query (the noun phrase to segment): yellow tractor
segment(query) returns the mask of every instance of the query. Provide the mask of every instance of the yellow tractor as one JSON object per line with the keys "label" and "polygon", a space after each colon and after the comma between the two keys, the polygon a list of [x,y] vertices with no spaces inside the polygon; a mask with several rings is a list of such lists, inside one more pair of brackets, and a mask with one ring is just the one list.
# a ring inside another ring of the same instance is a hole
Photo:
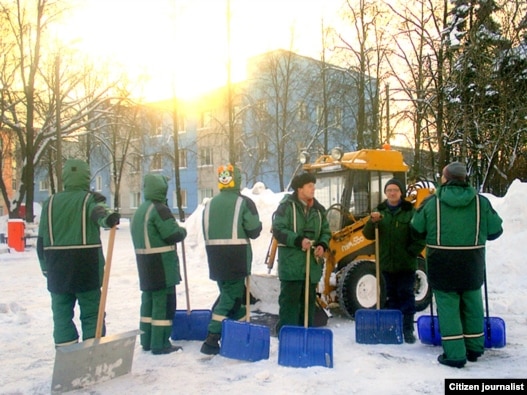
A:
{"label": "yellow tractor", "polygon": [[[323,155],[314,162],[309,164],[306,155],[302,161],[304,171],[315,173],[317,179],[315,197],[327,209],[326,214],[332,233],[329,250],[326,254],[324,273],[317,290],[319,305],[327,310],[339,307],[346,316],[353,318],[356,310],[363,308],[375,308],[377,297],[375,269],[374,241],[368,240],[362,235],[362,230],[367,221],[372,210],[385,199],[383,189],[386,182],[392,178],[397,178],[408,188],[407,198],[417,207],[435,188],[434,184],[423,180],[408,184],[407,179],[408,166],[404,161],[401,152],[386,148],[377,150],[366,149],[345,153],[335,148],[330,155]],[[416,310],[422,311],[430,304],[431,292],[427,279],[425,259],[419,256],[415,285]],[[266,260],[269,271],[273,267],[276,254],[276,240],[272,240]],[[381,277],[381,307],[385,300],[385,284]]]}

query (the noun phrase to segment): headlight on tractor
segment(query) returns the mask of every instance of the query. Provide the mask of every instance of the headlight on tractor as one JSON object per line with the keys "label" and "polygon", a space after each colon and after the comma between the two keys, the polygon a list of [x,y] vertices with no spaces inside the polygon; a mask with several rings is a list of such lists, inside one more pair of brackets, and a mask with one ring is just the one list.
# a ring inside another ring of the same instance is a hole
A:
{"label": "headlight on tractor", "polygon": [[343,156],[343,152],[342,148],[338,147],[336,147],[331,150],[331,156],[334,161],[339,161],[341,160]]}
{"label": "headlight on tractor", "polygon": [[299,161],[302,165],[308,163],[309,163],[310,157],[309,153],[305,151],[302,151],[299,155]]}

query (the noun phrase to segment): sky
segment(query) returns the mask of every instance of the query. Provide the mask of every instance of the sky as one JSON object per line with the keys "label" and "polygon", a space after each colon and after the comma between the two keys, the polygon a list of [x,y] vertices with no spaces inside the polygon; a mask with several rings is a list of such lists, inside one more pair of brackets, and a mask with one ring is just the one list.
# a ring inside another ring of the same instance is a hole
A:
{"label": "sky", "polygon": [[[178,96],[192,98],[213,88],[225,85],[227,78],[227,62],[229,51],[227,36],[227,0],[130,0],[125,3],[121,0],[70,0],[74,6],[71,13],[57,30],[57,35],[65,46],[72,45],[102,60],[111,57],[113,68],[122,67],[133,77],[141,76],[146,83],[139,92],[149,99],[170,98],[175,90]],[[246,60],[251,56],[279,48],[293,50],[303,55],[320,58],[321,44],[321,20],[326,24],[336,19],[339,0],[230,0],[231,18],[230,42],[231,74],[233,82],[244,79]],[[294,29],[293,44],[291,29]]]}
{"label": "sky", "polygon": [[[527,346],[527,270],[524,247],[527,241],[527,184],[515,180],[503,198],[486,195],[503,219],[504,234],[498,239],[487,243],[487,273],[490,316],[503,319],[506,324],[506,347],[487,350],[477,363],[469,363],[461,370],[440,365],[436,359],[443,349],[421,343],[378,345],[358,344],[355,339],[355,323],[334,311],[325,328],[332,332],[334,368],[318,367],[298,368],[278,365],[278,340],[271,336],[269,359],[251,362],[220,356],[207,357],[200,353],[201,341],[177,341],[183,348],[182,352],[158,356],[142,351],[137,338],[134,350],[132,368],[129,374],[70,393],[75,395],[124,394],[233,394],[367,394],[383,395],[444,394],[444,378],[465,379],[526,378]],[[34,246],[29,245],[23,252],[10,251],[5,244],[0,244],[0,355],[1,362],[0,395],[29,394],[49,394],[55,357],[49,296],[44,278],[41,274]],[[108,335],[124,333],[138,328],[140,300],[136,267],[128,222],[123,220],[116,233],[106,310]],[[210,309],[218,293],[216,284],[208,278],[208,269],[200,226],[203,206],[199,206],[184,224],[188,232],[185,247],[191,309]],[[265,258],[270,239],[271,216],[283,194],[273,193],[259,183],[250,189],[244,189],[243,193],[255,201],[263,224],[262,234],[252,243],[254,252],[252,283],[267,273]],[[253,305],[250,310],[277,311],[277,299]],[[178,310],[186,310],[185,287],[181,283],[177,288]],[[0,217],[0,233],[5,233],[7,217]],[[102,235],[105,251],[109,232],[103,230]],[[417,315],[429,315],[429,309]]]}

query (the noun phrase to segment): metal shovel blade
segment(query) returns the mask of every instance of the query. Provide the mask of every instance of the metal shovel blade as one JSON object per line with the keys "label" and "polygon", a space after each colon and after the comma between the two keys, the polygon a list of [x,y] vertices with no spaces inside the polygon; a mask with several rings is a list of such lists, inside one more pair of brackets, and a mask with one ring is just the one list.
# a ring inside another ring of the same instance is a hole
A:
{"label": "metal shovel blade", "polygon": [[280,329],[279,342],[279,352],[278,361],[279,365],[293,367],[300,367],[321,366],[329,368],[333,368],[333,334],[331,330],[319,328],[292,326],[285,325]]}
{"label": "metal shovel blade", "polygon": [[212,314],[211,310],[191,310],[190,313],[186,310],[176,310],[174,317],[172,326],[171,339],[175,341],[180,340],[205,340],[208,333],[208,325],[211,319]]}
{"label": "metal shovel blade", "polygon": [[56,355],[51,387],[52,394],[61,393],[103,382],[128,373],[131,371],[136,338],[142,331],[134,330],[120,334],[94,339],[90,339],[70,346],[60,347],[56,350]]}
{"label": "metal shovel blade", "polygon": [[356,330],[356,342],[364,344],[403,344],[402,318],[402,314],[400,310],[390,309],[382,310],[364,309],[360,309],[355,312]]}
{"label": "metal shovel blade", "polygon": [[270,330],[267,326],[232,320],[222,320],[222,337],[221,342],[220,355],[229,358],[254,362],[260,360],[269,358],[270,342]]}

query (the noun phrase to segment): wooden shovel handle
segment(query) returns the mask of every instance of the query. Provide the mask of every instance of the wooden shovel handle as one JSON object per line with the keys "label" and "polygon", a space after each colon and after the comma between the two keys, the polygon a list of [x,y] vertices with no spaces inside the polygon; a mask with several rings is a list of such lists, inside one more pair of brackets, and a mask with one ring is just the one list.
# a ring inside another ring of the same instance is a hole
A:
{"label": "wooden shovel handle", "polygon": [[246,278],[246,322],[250,322],[250,275],[247,275]]}
{"label": "wooden shovel handle", "polygon": [[187,310],[187,314],[190,315],[191,313],[190,300],[189,293],[188,278],[187,274],[186,255],[185,246],[184,241],[181,241],[182,252],[183,270],[184,277],[185,291]]}
{"label": "wooden shovel handle", "polygon": [[101,296],[99,306],[95,338],[102,338],[102,331],[104,320],[105,309],[106,303],[110,272],[112,259],[115,236],[116,230],[116,225],[110,229],[110,233],[109,238],[104,270],[103,281],[101,292]]}
{"label": "wooden shovel handle", "polygon": [[380,296],[381,292],[380,285],[380,264],[379,259],[380,261],[379,252],[379,232],[378,225],[379,224],[375,223],[375,256],[376,278],[376,309],[379,310],[380,308]]}
{"label": "wooden shovel handle", "polygon": [[308,248],[306,252],[306,271],[305,286],[304,317],[304,328],[308,328],[308,316],[309,294],[310,272],[310,260],[311,248]]}

